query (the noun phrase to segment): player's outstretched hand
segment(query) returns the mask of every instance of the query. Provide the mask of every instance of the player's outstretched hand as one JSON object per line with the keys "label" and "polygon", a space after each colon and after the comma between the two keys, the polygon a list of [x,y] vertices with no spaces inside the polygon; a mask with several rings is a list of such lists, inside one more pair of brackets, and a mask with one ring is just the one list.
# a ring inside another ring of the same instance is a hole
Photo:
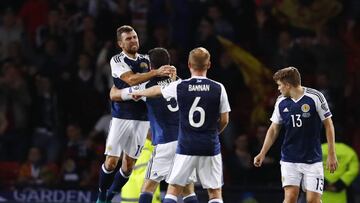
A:
{"label": "player's outstretched hand", "polygon": [[158,69],[156,70],[157,76],[161,77],[166,76],[172,77],[171,76],[175,73],[176,75],[176,68],[174,66],[168,65],[164,65],[162,66]]}
{"label": "player's outstretched hand", "polygon": [[328,156],[326,164],[326,169],[330,171],[330,173],[334,173],[338,166],[338,162],[336,156]]}
{"label": "player's outstretched hand", "polygon": [[254,166],[257,167],[261,167],[263,161],[265,157],[265,156],[260,153],[254,158]]}

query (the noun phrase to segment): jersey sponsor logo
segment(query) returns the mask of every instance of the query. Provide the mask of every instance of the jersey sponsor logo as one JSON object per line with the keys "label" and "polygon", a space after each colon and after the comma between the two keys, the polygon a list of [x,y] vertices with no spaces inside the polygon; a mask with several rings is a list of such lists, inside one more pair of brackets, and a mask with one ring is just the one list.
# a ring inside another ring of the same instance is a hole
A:
{"label": "jersey sponsor logo", "polygon": [[307,118],[309,118],[311,115],[311,113],[307,112],[306,113],[302,113],[302,117]]}
{"label": "jersey sponsor logo", "polygon": [[303,104],[301,107],[302,112],[306,113],[310,111],[310,106],[307,104]]}
{"label": "jersey sponsor logo", "polygon": [[139,66],[141,67],[139,68],[146,69],[148,68],[148,64],[145,62],[141,62]]}
{"label": "jersey sponsor logo", "polygon": [[289,112],[288,108],[286,106],[285,109],[284,108],[283,112]]}
{"label": "jersey sponsor logo", "polygon": [[188,91],[210,91],[210,85],[207,84],[193,85],[190,84],[188,87]]}

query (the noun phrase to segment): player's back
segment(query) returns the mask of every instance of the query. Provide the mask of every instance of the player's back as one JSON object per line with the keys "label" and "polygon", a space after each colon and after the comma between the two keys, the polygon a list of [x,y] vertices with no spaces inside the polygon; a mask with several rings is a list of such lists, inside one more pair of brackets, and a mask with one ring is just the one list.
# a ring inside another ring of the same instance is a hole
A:
{"label": "player's back", "polygon": [[[146,98],[146,104],[148,108],[148,117],[150,122],[152,134],[152,141],[153,145],[162,144],[170,142],[177,140],[178,136],[179,124],[179,115],[177,101],[173,98],[165,99],[162,97],[158,97],[154,98]],[[156,78],[152,79],[146,84],[146,88],[148,88],[156,85],[165,86],[172,82],[170,78],[166,77],[167,78]]]}
{"label": "player's back", "polygon": [[[149,61],[146,55],[138,54],[136,59],[132,59],[128,57],[123,52],[112,57],[110,62],[114,84],[119,90],[124,88],[131,87],[127,83],[120,79],[121,74],[126,72],[131,71],[136,74],[137,73],[143,73],[149,71]],[[122,119],[137,120],[147,120],[147,111],[145,103],[141,101],[136,102],[132,100],[127,101],[118,102],[114,101],[111,101],[112,111],[112,116],[118,118]]]}
{"label": "player's back", "polygon": [[189,155],[212,156],[220,153],[220,147],[218,127],[220,101],[223,91],[225,91],[223,85],[205,77],[192,77],[191,79],[185,80],[178,84],[177,89],[177,99],[179,107],[180,118],[179,143],[176,153]]}

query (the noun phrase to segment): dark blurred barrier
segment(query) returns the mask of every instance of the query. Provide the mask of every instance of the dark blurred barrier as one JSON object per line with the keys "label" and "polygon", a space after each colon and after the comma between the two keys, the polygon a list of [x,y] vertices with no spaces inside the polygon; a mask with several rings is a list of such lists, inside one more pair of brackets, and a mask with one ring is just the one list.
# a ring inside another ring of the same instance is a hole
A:
{"label": "dark blurred barrier", "polygon": [[[25,189],[18,190],[0,191],[0,202],[13,203],[23,203],[28,202],[41,203],[88,203],[96,201],[97,193],[96,191],[84,190],[66,190],[58,189],[36,188],[23,188]],[[283,192],[281,186],[270,186],[256,187],[252,186],[250,187],[224,187],[223,192],[224,202],[227,203],[279,203],[283,201]],[[196,192],[199,199],[199,203],[208,203],[207,191],[197,187]],[[360,194],[353,193],[350,203],[360,203]],[[119,197],[115,197],[113,202],[120,202]]]}

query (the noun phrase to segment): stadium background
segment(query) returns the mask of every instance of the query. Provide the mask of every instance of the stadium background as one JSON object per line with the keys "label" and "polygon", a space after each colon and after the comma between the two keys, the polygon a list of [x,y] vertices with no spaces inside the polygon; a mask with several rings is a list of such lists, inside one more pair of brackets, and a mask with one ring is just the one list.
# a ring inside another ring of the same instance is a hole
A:
{"label": "stadium background", "polygon": [[[98,169],[103,160],[104,143],[109,120],[108,92],[112,81],[110,74],[109,58],[119,51],[115,46],[115,29],[121,25],[128,24],[135,28],[139,36],[141,53],[146,53],[149,49],[160,46],[168,49],[180,77],[188,78],[187,61],[188,51],[197,46],[203,46],[211,52],[212,67],[208,74],[210,78],[221,81],[227,89],[232,109],[230,124],[221,137],[224,166],[224,202],[281,202],[282,196],[278,161],[280,146],[277,142],[270,152],[264,168],[254,169],[252,159],[261,147],[278,92],[271,78],[272,73],[280,68],[291,65],[297,67],[302,74],[303,84],[320,90],[326,97],[333,112],[337,136],[360,153],[360,107],[360,34],[359,25],[360,1],[354,0],[147,0],[0,0],[0,194],[1,198],[15,199],[19,202],[38,202],[41,195],[47,202],[86,201],[96,193]],[[349,189],[350,202],[360,202],[360,180],[358,177]],[[41,167],[38,178],[29,179],[29,164],[31,160]],[[207,193],[199,189],[200,199]]]}

